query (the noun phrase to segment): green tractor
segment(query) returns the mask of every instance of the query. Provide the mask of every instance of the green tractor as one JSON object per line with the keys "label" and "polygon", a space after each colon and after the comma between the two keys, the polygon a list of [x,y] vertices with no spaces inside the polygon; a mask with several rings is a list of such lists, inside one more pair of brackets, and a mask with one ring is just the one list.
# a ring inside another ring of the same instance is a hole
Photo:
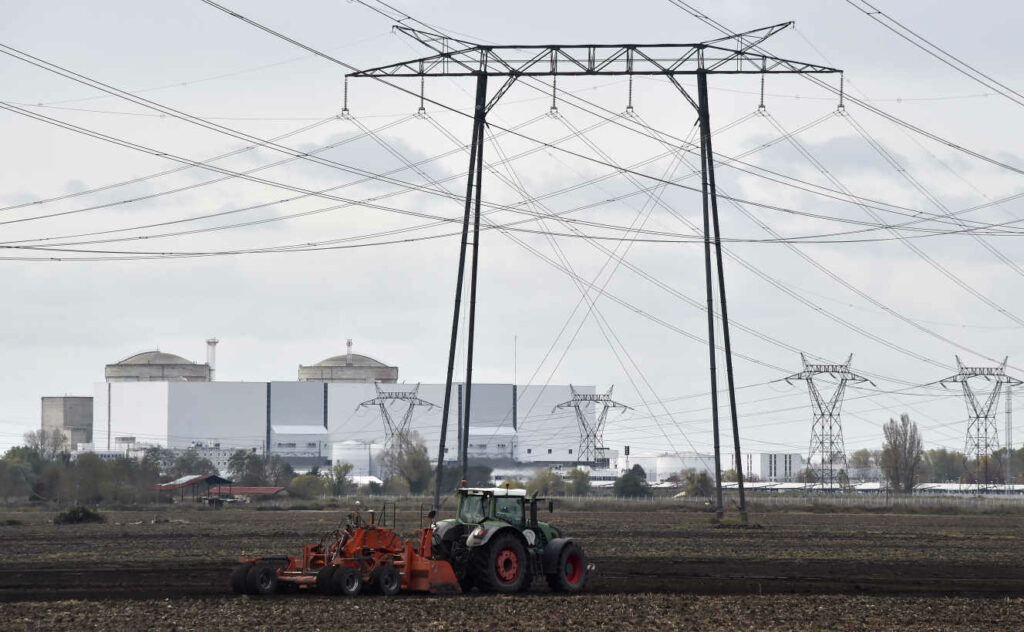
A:
{"label": "green tractor", "polygon": [[[458,510],[454,519],[436,521],[431,546],[434,557],[450,563],[464,593],[476,588],[482,592],[512,593],[527,591],[535,578],[543,575],[553,592],[577,593],[583,590],[589,575],[596,568],[587,562],[582,547],[551,524],[538,521],[538,507],[545,499],[527,496],[525,490],[502,488],[459,488],[458,493]],[[549,512],[553,510],[553,503],[546,500]]]}

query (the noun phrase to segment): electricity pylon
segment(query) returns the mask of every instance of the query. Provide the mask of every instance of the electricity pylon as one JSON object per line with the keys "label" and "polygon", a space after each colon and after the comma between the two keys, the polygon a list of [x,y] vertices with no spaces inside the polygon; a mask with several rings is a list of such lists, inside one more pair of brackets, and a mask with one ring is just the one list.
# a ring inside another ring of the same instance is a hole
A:
{"label": "electricity pylon", "polygon": [[[572,396],[570,400],[556,405],[552,411],[571,407],[575,411],[580,433],[580,440],[576,462],[597,465],[600,460],[608,460],[604,452],[603,433],[609,411],[615,409],[629,410],[630,406],[611,400],[612,393],[614,386],[610,387],[607,393],[599,394],[579,393],[574,386],[570,385]],[[601,411],[593,421],[582,409],[591,405],[595,406],[602,405]]]}
{"label": "electricity pylon", "polygon": [[[815,474],[814,485],[828,491],[834,490],[839,472],[847,472],[848,468],[841,421],[841,410],[846,388],[849,383],[871,382],[867,379],[850,371],[852,353],[844,364],[811,364],[801,352],[803,371],[785,378],[788,384],[792,380],[802,380],[806,382],[812,406],[813,419],[809,449],[808,466]],[[835,389],[830,397],[824,397],[813,378],[827,375],[836,380]],[[815,458],[819,458],[819,466],[814,468]]]}
{"label": "electricity pylon", "polygon": [[[348,77],[370,77],[379,79],[420,78],[421,96],[425,77],[473,77],[477,80],[459,264],[457,274],[439,453],[444,453],[468,245],[472,244],[467,332],[466,393],[463,436],[467,436],[471,407],[484,136],[488,113],[516,82],[524,77],[552,77],[553,85],[559,76],[664,76],[697,112],[701,130],[702,184],[706,296],[707,306],[710,386],[716,481],[717,517],[723,515],[716,347],[715,342],[714,273],[716,269],[718,293],[738,483],[740,516],[746,516],[744,487],[719,222],[710,121],[707,80],[709,74],[742,75],[840,73],[838,69],[780,58],[753,51],[763,42],[794,23],[787,22],[707,41],[682,44],[484,45],[400,26],[396,30],[434,51],[433,55],[352,73]],[[676,77],[691,75],[697,77],[697,98],[692,97]],[[443,460],[439,458],[433,504],[439,507]],[[505,79],[497,91],[488,100],[488,77]],[[462,476],[466,479],[466,445],[463,441]],[[716,265],[712,268],[712,243]]]}
{"label": "electricity pylon", "polygon": [[[389,451],[396,442],[401,443],[407,438],[412,415],[416,406],[425,406],[431,408],[436,408],[434,404],[418,397],[419,383],[413,390],[387,391],[382,390],[379,384],[375,382],[376,397],[360,403],[358,407],[378,406],[385,431],[384,452]],[[407,402],[407,407],[401,419],[396,422],[388,406],[394,402]],[[442,454],[439,458],[444,458]]]}
{"label": "electricity pylon", "polygon": [[[994,367],[968,367],[956,356],[958,373],[939,382],[945,387],[948,383],[961,383],[968,412],[964,454],[964,464],[965,470],[979,487],[990,482],[989,461],[999,448],[998,425],[996,421],[998,401],[1002,390],[1006,389],[1008,396],[1012,386],[1023,384],[1020,380],[1006,375],[1005,370],[1008,357],[999,365]],[[981,401],[971,384],[972,378],[982,378],[992,384],[992,391]],[[1013,447],[1008,442],[1007,451]]]}

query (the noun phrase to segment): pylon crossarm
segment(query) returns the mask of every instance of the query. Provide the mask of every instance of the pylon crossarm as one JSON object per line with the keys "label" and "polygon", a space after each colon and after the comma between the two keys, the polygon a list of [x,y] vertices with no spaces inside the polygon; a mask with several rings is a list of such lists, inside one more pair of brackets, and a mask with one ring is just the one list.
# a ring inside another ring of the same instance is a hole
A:
{"label": "pylon crossarm", "polygon": [[691,75],[701,73],[730,74],[797,74],[842,72],[834,68],[753,52],[753,48],[793,23],[787,22],[705,42],[674,44],[580,44],[558,45],[479,45],[405,27],[397,27],[397,31],[418,41],[434,51],[433,55],[350,73],[350,77],[382,77],[471,76],[481,74],[510,77],[533,76],[636,75],[661,76]]}

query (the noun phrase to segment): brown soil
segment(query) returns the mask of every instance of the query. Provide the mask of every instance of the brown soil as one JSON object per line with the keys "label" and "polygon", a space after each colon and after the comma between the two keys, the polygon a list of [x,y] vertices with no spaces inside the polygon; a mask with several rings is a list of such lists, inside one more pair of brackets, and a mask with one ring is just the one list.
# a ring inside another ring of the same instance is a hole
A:
{"label": "brown soil", "polygon": [[[150,627],[156,629],[330,629],[343,619],[357,629],[480,629],[497,620],[501,629],[799,629],[803,628],[869,630],[902,628],[906,630],[1016,628],[1024,617],[1024,520],[1014,516],[905,515],[772,513],[754,517],[763,529],[715,529],[705,514],[637,505],[629,510],[561,510],[549,518],[580,541],[598,568],[585,595],[571,598],[548,594],[543,581],[536,582],[530,595],[509,598],[479,595],[446,598],[412,595],[388,599],[368,596],[353,600],[302,594],[261,599],[230,594],[227,577],[238,554],[293,553],[344,518],[341,511],[264,512],[236,506],[214,512],[180,508],[159,512],[107,512],[107,524],[58,526],[49,523],[52,514],[26,512],[9,515],[24,524],[0,527],[0,620],[4,629],[89,629]],[[399,512],[399,531],[409,533],[416,525],[416,509]]]}

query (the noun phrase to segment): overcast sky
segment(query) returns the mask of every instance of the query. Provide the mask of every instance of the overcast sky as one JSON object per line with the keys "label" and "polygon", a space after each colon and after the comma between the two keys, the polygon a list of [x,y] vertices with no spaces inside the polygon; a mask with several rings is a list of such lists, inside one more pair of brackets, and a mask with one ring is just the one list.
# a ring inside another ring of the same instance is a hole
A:
{"label": "overcast sky", "polygon": [[[207,253],[328,242],[350,245],[429,235],[421,241],[333,250],[128,261],[49,261],[95,254],[8,249],[3,255],[45,259],[1,262],[0,345],[7,368],[0,380],[0,448],[38,427],[41,395],[90,394],[106,364],[153,347],[203,362],[205,338],[219,336],[219,380],[295,380],[297,368],[343,352],[350,337],[357,351],[400,367],[400,381],[441,382],[444,377],[458,249],[457,225],[429,218],[460,218],[470,120],[428,103],[427,118],[416,118],[417,99],[364,78],[348,85],[352,120],[339,119],[345,70],[197,1],[54,3],[3,0],[0,43],[214,123],[290,147],[393,180],[376,182],[330,166],[292,159],[252,175],[300,189],[332,190],[332,200],[222,175],[172,162],[0,110],[0,207],[59,199],[0,211],[0,240],[78,250]],[[745,449],[806,452],[811,420],[805,387],[778,380],[801,367],[797,350],[837,362],[854,352],[854,367],[876,385],[848,391],[844,419],[848,450],[881,445],[881,423],[906,411],[921,426],[927,447],[963,448],[965,408],[958,390],[925,386],[954,373],[954,352],[975,365],[1008,355],[1023,370],[1024,254],[1015,236],[937,236],[907,230],[903,242],[876,224],[907,222],[914,213],[949,213],[1022,192],[1024,178],[917,135],[849,103],[846,117],[835,116],[836,96],[800,77],[767,76],[764,100],[767,116],[757,116],[759,77],[711,77],[711,113],[721,192],[754,204],[721,206],[723,237],[753,240],[844,232],[864,243],[728,243],[725,267]],[[635,409],[610,421],[607,444],[643,450],[706,450],[711,445],[702,244],[690,241],[701,222],[699,197],[690,189],[615,173],[608,160],[693,187],[697,159],[658,140],[691,138],[696,114],[662,79],[637,78],[632,90],[637,121],[610,124],[564,100],[552,118],[550,91],[526,83],[512,88],[492,112],[483,188],[489,221],[504,224],[555,212],[585,223],[529,222],[518,227],[557,234],[483,232],[475,371],[479,381],[614,385],[617,398]],[[923,129],[1007,163],[1023,166],[1021,109],[899,39],[844,1],[695,3],[735,31],[795,20],[765,46],[778,56],[845,69],[847,91]],[[664,0],[629,4],[588,1],[497,3],[395,0],[395,6],[467,40],[496,43],[694,42],[719,36],[713,29]],[[242,140],[156,113],[4,55],[0,57],[0,101],[172,155],[202,161],[249,146]],[[421,45],[391,31],[392,22],[359,3],[340,1],[226,2],[236,11],[359,68],[428,55]],[[968,12],[950,2],[880,2],[880,9],[1010,87],[1024,86],[1017,32],[1024,10],[1017,2],[982,2]],[[608,76],[560,80],[558,88],[615,113],[626,109],[628,81]],[[472,80],[428,79],[426,96],[465,113],[472,111]],[[229,171],[249,171],[289,157],[267,149],[251,149],[212,163]],[[966,222],[1017,221],[1024,207],[1016,200],[962,215]],[[633,224],[664,243],[578,239],[571,232],[615,238]],[[807,192],[837,182],[878,210]],[[565,267],[607,291],[590,311]],[[779,135],[800,130],[795,139],[823,167],[821,171]],[[886,151],[899,168],[885,161],[857,128]],[[542,201],[528,205],[510,181]],[[724,164],[744,154],[742,170]],[[68,196],[136,179],[132,184]],[[341,206],[337,198],[373,202]],[[631,132],[641,122],[657,132]]]}

